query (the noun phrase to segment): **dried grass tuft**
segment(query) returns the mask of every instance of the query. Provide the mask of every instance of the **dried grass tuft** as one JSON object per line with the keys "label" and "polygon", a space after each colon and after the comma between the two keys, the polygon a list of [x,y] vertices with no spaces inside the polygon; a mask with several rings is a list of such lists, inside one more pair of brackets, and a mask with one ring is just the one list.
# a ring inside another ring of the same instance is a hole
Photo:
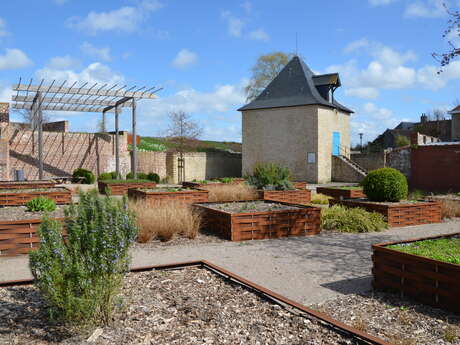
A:
{"label": "dried grass tuft", "polygon": [[222,185],[209,188],[209,192],[208,197],[210,202],[238,201],[247,200],[253,200],[258,199],[258,195],[256,191],[248,185],[244,184],[230,184],[226,185]]}
{"label": "dried grass tuft", "polygon": [[329,199],[333,199],[332,198],[326,195],[319,193],[317,193],[312,197],[311,202],[313,204],[328,205],[329,203]]}
{"label": "dried grass tuft", "polygon": [[437,201],[441,201],[441,206],[442,218],[451,218],[460,217],[460,203],[455,201],[438,199]]}
{"label": "dried grass tuft", "polygon": [[195,209],[190,205],[182,202],[174,201],[165,201],[150,203],[139,200],[137,201],[130,201],[129,207],[136,215],[139,229],[137,241],[143,243],[153,240],[158,239],[162,241],[168,241],[172,239],[176,236],[182,236],[194,239],[197,235],[200,228],[201,220],[201,215],[199,211]]}

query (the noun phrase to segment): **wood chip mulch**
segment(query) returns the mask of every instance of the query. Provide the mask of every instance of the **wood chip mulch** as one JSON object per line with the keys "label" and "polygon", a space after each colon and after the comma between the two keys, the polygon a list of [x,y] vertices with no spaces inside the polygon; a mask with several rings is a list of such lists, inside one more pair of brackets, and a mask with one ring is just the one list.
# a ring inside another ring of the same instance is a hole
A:
{"label": "wood chip mulch", "polygon": [[334,318],[370,334],[378,337],[396,345],[460,345],[460,315],[418,303],[406,298],[401,298],[399,294],[379,292],[370,292],[362,295],[352,294],[315,306],[319,310]]}
{"label": "wood chip mulch", "polygon": [[[24,220],[33,219],[41,219],[45,212],[32,212],[28,211],[26,206],[8,206],[6,207],[0,207],[0,221]],[[52,218],[64,218],[64,210],[66,206],[60,205],[56,205],[56,210],[47,214]]]}
{"label": "wood chip mulch", "polygon": [[112,325],[98,328],[92,328],[76,334],[67,328],[51,325],[48,321],[44,310],[45,304],[34,287],[13,287],[0,289],[0,344],[93,344],[104,345],[121,344],[125,345],[136,344],[176,344],[181,345],[212,344],[291,345],[318,344],[357,344],[356,340],[341,334],[315,320],[294,314],[279,306],[269,302],[235,283],[230,283],[208,270],[196,268],[187,268],[173,271],[155,271],[129,274],[125,281],[122,295],[126,304],[125,309],[116,314]]}

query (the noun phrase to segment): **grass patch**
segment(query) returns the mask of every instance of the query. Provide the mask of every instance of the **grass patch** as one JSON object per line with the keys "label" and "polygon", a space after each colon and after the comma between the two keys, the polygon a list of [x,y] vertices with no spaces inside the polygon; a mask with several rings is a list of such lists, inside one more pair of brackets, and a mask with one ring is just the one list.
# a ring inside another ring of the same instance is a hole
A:
{"label": "grass patch", "polygon": [[384,220],[383,215],[373,212],[369,212],[360,208],[348,208],[341,205],[335,205],[333,206],[322,210],[321,225],[323,229],[333,230],[341,232],[361,233],[381,231],[387,228],[387,224]]}
{"label": "grass patch", "polygon": [[[364,189],[360,186],[341,186],[343,187],[339,187],[339,189],[346,190],[360,190]],[[333,188],[335,187],[330,187]]]}
{"label": "grass patch", "polygon": [[387,246],[389,248],[411,254],[417,255],[436,260],[449,263],[460,265],[460,238],[447,238],[443,239],[437,239],[420,241],[408,243]]}
{"label": "grass patch", "polygon": [[153,181],[145,179],[117,179],[119,180],[116,179],[112,180],[106,180],[100,181],[108,184],[113,184],[130,183],[152,183]]}
{"label": "grass patch", "polygon": [[254,200],[258,198],[258,193],[254,189],[249,186],[245,184],[230,184],[226,185],[222,185],[213,187],[208,189],[208,198],[210,202],[238,201],[250,200]]}
{"label": "grass patch", "polygon": [[[242,144],[235,142],[225,142],[202,140],[187,140],[185,147],[185,151],[194,152],[204,152],[222,151],[227,151],[242,152]],[[175,142],[167,138],[157,137],[141,137],[139,146],[137,145],[138,149],[146,151],[161,151],[174,150],[178,148],[178,144]]]}
{"label": "grass patch", "polygon": [[329,200],[332,199],[332,198],[326,195],[319,193],[317,193],[312,197],[311,202],[312,204],[316,204],[325,205],[329,204]]}
{"label": "grass patch", "polygon": [[151,203],[139,200],[140,201],[130,201],[129,208],[135,213],[139,230],[137,238],[138,242],[143,243],[158,239],[162,241],[168,241],[177,236],[184,236],[193,239],[197,236],[201,222],[201,213],[190,205],[179,201],[160,201]]}

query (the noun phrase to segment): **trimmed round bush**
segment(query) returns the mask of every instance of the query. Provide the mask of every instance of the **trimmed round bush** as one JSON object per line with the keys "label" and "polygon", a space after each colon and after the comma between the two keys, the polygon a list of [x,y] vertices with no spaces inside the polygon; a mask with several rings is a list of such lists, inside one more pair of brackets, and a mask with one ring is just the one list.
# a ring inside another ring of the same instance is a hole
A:
{"label": "trimmed round bush", "polygon": [[147,175],[147,179],[153,182],[158,183],[160,182],[160,178],[158,174],[151,172],[148,174]]}
{"label": "trimmed round bush", "polygon": [[397,202],[403,199],[406,199],[408,195],[408,185],[406,177],[398,170],[391,168],[380,168],[382,169],[377,169],[370,172],[368,174],[362,182],[363,190],[369,200],[380,202]]}
{"label": "trimmed round bush", "polygon": [[[96,179],[94,174],[90,171],[82,168],[79,168],[73,171],[73,182],[80,182],[86,184],[92,184],[94,183]],[[79,179],[82,178],[84,179]]]}
{"label": "trimmed round bush", "polygon": [[104,172],[106,173],[101,173],[98,178],[98,180],[109,180],[113,179],[112,174],[111,172]]}

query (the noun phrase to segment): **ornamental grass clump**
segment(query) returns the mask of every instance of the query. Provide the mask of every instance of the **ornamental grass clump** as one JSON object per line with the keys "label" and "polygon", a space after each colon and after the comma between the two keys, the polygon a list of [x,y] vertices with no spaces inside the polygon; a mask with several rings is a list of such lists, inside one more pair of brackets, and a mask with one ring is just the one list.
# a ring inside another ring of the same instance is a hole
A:
{"label": "ornamental grass clump", "polygon": [[369,172],[362,182],[363,190],[369,200],[379,202],[399,202],[399,201],[407,198],[408,194],[408,185],[406,177],[398,170],[391,168],[381,168]]}
{"label": "ornamental grass clump", "polygon": [[360,233],[381,231],[387,228],[387,224],[384,220],[383,215],[375,212],[367,212],[366,210],[359,208],[349,208],[339,205],[335,205],[322,211],[321,218],[321,227],[324,229],[333,230],[341,232]]}
{"label": "ornamental grass clump", "polygon": [[38,231],[41,242],[39,249],[30,253],[30,266],[36,285],[48,303],[51,319],[73,324],[109,324],[115,307],[115,297],[121,288],[123,277],[128,270],[130,260],[128,250],[137,235],[136,221],[133,214],[128,210],[126,198],[122,200],[99,196],[95,190],[87,193],[80,193],[80,202],[69,206],[65,211],[65,227],[67,235],[64,240],[62,223],[45,217]]}
{"label": "ornamental grass clump", "polygon": [[253,174],[245,177],[250,185],[254,185],[257,189],[266,190],[290,190],[294,189],[292,182],[290,180],[291,175],[289,169],[286,167],[282,167],[274,163],[260,163],[255,166],[253,170]]}

